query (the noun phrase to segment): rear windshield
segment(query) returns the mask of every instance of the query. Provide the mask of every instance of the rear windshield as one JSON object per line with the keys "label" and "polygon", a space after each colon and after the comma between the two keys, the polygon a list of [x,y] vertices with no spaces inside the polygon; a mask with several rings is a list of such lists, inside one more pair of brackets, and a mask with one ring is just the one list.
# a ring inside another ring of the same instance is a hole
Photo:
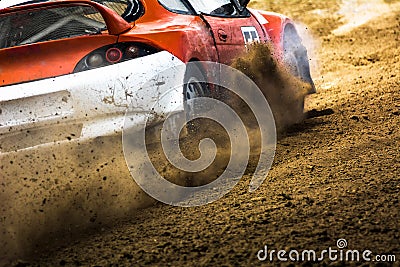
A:
{"label": "rear windshield", "polygon": [[46,41],[55,40],[93,34],[97,34],[106,29],[106,25],[100,13],[92,7],[84,5],[80,6],[68,6],[37,9],[22,11],[0,15],[0,48],[5,48]]}
{"label": "rear windshield", "polygon": [[[122,17],[128,22],[132,22],[142,16],[144,12],[144,7],[140,0],[91,0],[101,4],[108,7],[113,10]],[[55,0],[30,0],[26,1],[20,0],[12,0],[18,3],[10,6],[17,6],[31,4],[53,1]],[[1,6],[1,0],[0,1],[0,8],[4,8],[9,6],[6,4]]]}

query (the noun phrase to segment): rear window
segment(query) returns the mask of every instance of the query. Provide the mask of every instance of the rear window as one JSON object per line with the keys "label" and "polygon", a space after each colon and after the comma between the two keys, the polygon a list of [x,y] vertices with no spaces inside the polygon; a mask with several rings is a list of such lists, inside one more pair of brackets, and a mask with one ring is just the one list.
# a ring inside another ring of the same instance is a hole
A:
{"label": "rear window", "polygon": [[5,48],[41,42],[68,38],[85,35],[97,34],[106,29],[106,25],[100,13],[92,7],[84,5],[80,6],[67,6],[42,9],[35,9],[5,14],[0,16],[0,48]]}
{"label": "rear window", "polygon": [[[112,9],[126,20],[129,22],[131,22],[143,15],[144,9],[143,5],[140,0],[91,0],[104,5]],[[10,0],[4,3],[0,0],[0,9],[8,7],[18,6],[46,2],[53,1],[55,0],[26,0],[28,1],[20,0]],[[10,4],[11,2],[15,2],[15,4]],[[171,0],[174,1],[176,0]]]}

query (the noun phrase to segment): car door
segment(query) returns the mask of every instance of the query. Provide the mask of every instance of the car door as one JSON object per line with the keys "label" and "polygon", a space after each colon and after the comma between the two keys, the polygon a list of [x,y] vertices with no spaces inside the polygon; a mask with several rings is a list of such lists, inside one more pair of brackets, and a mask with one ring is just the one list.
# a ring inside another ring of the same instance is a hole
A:
{"label": "car door", "polygon": [[229,0],[210,0],[206,1],[198,0],[188,0],[195,11],[202,16],[210,28],[213,35],[218,53],[220,63],[226,64],[230,64],[234,58],[242,54],[245,50],[247,44],[253,42],[264,41],[266,40],[266,36],[262,29],[261,25],[257,21],[244,7],[242,13],[233,2]]}

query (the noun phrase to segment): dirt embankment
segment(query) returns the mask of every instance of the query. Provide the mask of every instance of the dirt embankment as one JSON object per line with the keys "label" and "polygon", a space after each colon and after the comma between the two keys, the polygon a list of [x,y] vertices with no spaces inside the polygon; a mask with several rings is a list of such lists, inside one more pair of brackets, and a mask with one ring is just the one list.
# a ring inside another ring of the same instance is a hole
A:
{"label": "dirt embankment", "polygon": [[[260,0],[253,5],[288,14],[307,25],[315,37],[319,67],[314,72],[318,93],[307,98],[306,107],[309,117],[304,122],[293,127],[280,139],[273,167],[262,187],[254,193],[248,193],[249,176],[245,176],[235,189],[219,201],[203,207],[181,208],[159,205],[140,211],[128,220],[117,222],[114,228],[105,227],[97,233],[43,254],[28,262],[32,265],[48,266],[61,265],[147,265],[163,266],[170,264],[176,266],[191,265],[233,266],[260,265],[256,253],[266,245],[272,249],[321,250],[336,246],[336,242],[340,237],[347,240],[349,249],[370,250],[375,254],[396,255],[398,265],[400,258],[399,242],[400,238],[400,162],[399,158],[400,138],[400,19],[399,1],[390,1],[392,6],[377,17],[372,16],[362,25],[345,26],[347,30],[332,32],[351,22],[345,15],[352,11],[355,17],[366,10],[365,1],[344,1],[359,7],[357,12],[346,9],[339,1],[291,1],[277,0],[265,2]],[[379,7],[387,7],[388,1],[372,1]]]}

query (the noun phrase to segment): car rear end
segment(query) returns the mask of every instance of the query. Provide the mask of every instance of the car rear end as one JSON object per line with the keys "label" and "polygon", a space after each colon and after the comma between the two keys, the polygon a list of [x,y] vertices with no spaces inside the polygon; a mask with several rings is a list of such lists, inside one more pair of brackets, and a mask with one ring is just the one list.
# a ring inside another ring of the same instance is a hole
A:
{"label": "car rear end", "polygon": [[[133,22],[128,22],[111,9],[90,1],[58,1],[21,6],[0,10],[1,39],[0,52],[0,170],[1,183],[0,200],[2,210],[0,236],[0,266],[5,259],[23,255],[24,251],[18,250],[34,244],[44,235],[51,239],[59,232],[67,232],[107,223],[151,202],[131,178],[122,153],[121,132],[126,118],[142,122],[149,113],[156,114],[150,123],[156,124],[163,116],[183,109],[182,91],[169,89],[168,78],[155,76],[158,72],[183,65],[181,61],[170,53],[138,42],[134,39],[118,43],[118,36],[132,28]],[[153,108],[163,101],[160,97],[167,94],[171,94],[158,110]],[[145,84],[158,90],[156,94],[146,88]]]}

